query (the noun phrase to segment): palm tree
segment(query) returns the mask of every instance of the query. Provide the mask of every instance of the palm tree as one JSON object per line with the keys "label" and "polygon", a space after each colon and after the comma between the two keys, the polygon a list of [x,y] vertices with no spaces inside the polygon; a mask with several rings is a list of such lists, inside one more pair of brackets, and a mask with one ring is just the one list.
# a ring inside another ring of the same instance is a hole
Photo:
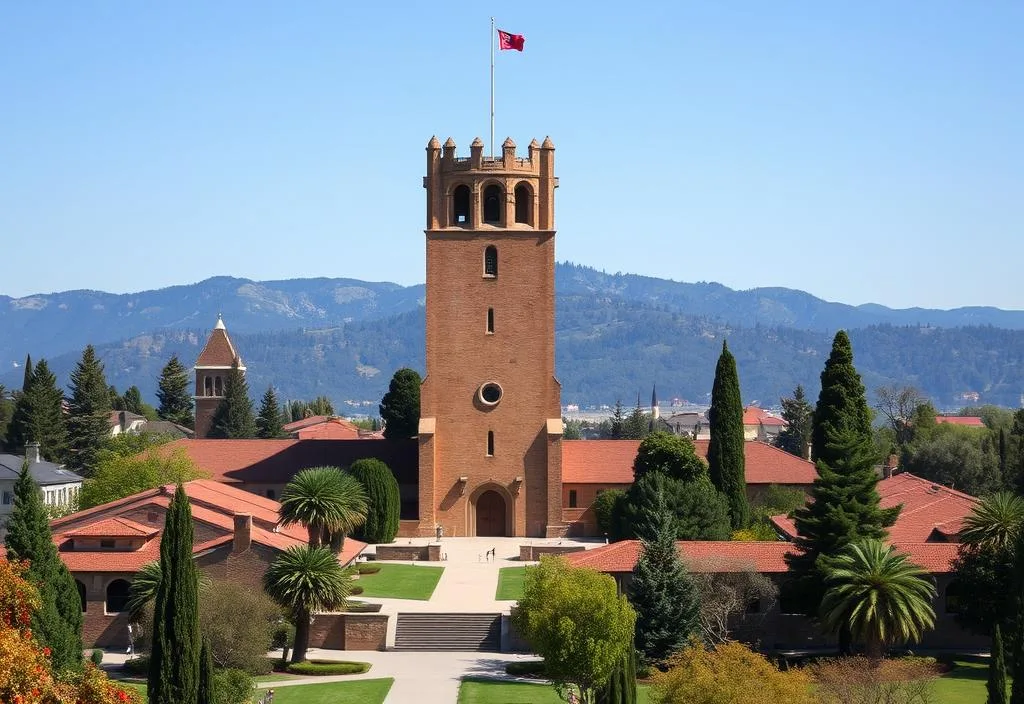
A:
{"label": "palm tree", "polygon": [[850,545],[829,562],[821,613],[826,626],[835,632],[847,628],[854,638],[864,643],[869,657],[876,660],[881,658],[887,646],[893,643],[919,640],[924,631],[934,626],[935,616],[932,604],[936,591],[923,569],[909,561],[908,556],[876,540],[866,540]]}
{"label": "palm tree", "polygon": [[1017,534],[1024,522],[1024,499],[1010,492],[1002,491],[985,497],[975,505],[971,513],[965,518],[960,534],[962,541],[973,546],[993,547],[1001,550],[1012,547]]}
{"label": "palm tree", "polygon": [[352,571],[341,567],[335,555],[326,547],[315,547],[300,545],[289,548],[273,562],[264,576],[264,587],[267,594],[290,613],[296,627],[292,663],[305,661],[309,641],[309,627],[313,612],[335,610],[343,608],[352,591]]}
{"label": "palm tree", "polygon": [[[126,608],[130,615],[130,620],[137,623],[143,618],[145,608],[155,599],[157,590],[162,579],[162,574],[159,561],[152,561],[142,566],[132,579]],[[211,580],[200,571],[199,576],[199,587],[201,591],[211,586]]]}
{"label": "palm tree", "polygon": [[356,478],[333,467],[316,467],[299,471],[283,490],[280,503],[280,516],[283,525],[302,523],[308,528],[310,546],[330,545],[338,551],[345,535],[353,531],[364,523],[368,509],[367,497],[361,484]]}

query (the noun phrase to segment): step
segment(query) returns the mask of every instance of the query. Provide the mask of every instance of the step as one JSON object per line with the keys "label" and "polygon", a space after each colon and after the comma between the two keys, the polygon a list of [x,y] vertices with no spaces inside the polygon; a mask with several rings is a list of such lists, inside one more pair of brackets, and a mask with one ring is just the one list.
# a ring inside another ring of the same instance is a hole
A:
{"label": "step", "polygon": [[500,652],[501,622],[501,613],[401,613],[397,615],[395,645],[397,650]]}

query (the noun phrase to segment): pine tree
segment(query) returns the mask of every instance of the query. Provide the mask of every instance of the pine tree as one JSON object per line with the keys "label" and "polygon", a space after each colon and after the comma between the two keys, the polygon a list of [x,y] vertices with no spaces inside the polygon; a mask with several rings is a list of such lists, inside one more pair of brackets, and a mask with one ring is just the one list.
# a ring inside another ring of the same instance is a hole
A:
{"label": "pine tree", "polygon": [[197,700],[199,704],[216,704],[217,700],[215,690],[215,670],[214,663],[209,641],[207,638],[203,638],[200,653],[200,665]]}
{"label": "pine tree", "polygon": [[384,436],[389,439],[411,438],[417,435],[420,416],[420,395],[421,377],[414,369],[403,368],[396,371],[390,382],[388,391],[384,396],[379,407],[380,416],[384,424]]}
{"label": "pine tree", "polygon": [[81,603],[75,580],[60,558],[53,539],[40,488],[32,478],[26,461],[14,488],[14,508],[8,520],[5,542],[8,559],[29,560],[29,568],[26,575],[39,589],[41,605],[32,615],[32,630],[39,644],[50,648],[55,671],[78,671],[82,665],[82,618]]}
{"label": "pine tree", "polygon": [[183,486],[179,484],[165,516],[165,524],[160,546],[160,559],[161,579],[156,592],[148,685],[149,704],[207,704],[198,702],[201,645],[198,610],[198,572],[192,556],[194,536],[194,528],[189,501]]}
{"label": "pine tree", "polygon": [[8,425],[7,437],[5,445],[8,450],[15,453],[22,451],[27,443],[31,441],[31,420],[30,401],[28,397],[33,377],[33,367],[31,356],[27,355],[24,369],[23,382],[20,392],[14,393],[14,406],[11,419]]}
{"label": "pine tree", "polygon": [[699,598],[696,588],[689,576],[677,550],[674,528],[674,518],[662,502],[656,518],[657,525],[652,526],[653,537],[643,540],[640,557],[634,569],[629,598],[637,614],[635,637],[636,648],[648,663],[659,663],[684,646],[698,626]]}
{"label": "pine tree", "polygon": [[24,389],[16,400],[14,413],[9,431],[9,442],[13,450],[22,451],[29,442],[40,442],[42,454],[46,460],[59,463],[64,461],[67,445],[67,435],[63,407],[63,395],[57,386],[56,377],[51,373],[45,360],[40,360],[32,369],[30,375],[26,374]]}
{"label": "pine tree", "polygon": [[194,427],[193,410],[193,405],[189,389],[189,379],[187,371],[175,354],[163,368],[159,379],[157,395],[159,402],[157,413],[160,418],[190,428]]}
{"label": "pine tree", "polygon": [[993,633],[987,684],[987,704],[1008,704],[1007,691],[1007,674],[1003,642],[1000,625],[996,623]]}
{"label": "pine tree", "polygon": [[626,435],[626,418],[621,400],[617,400],[610,421],[609,439],[624,439]]}
{"label": "pine tree", "polygon": [[89,477],[95,467],[97,452],[101,449],[110,435],[109,419],[111,408],[109,390],[104,374],[104,369],[91,343],[85,349],[71,376],[70,397],[68,404],[68,436],[70,447],[67,464],[72,470]]}
{"label": "pine tree", "polygon": [[213,415],[209,437],[224,439],[243,439],[256,437],[257,430],[252,403],[244,373],[239,369],[237,357],[227,376],[224,389],[224,395]]}
{"label": "pine tree", "polygon": [[830,356],[821,375],[821,389],[813,418],[811,460],[816,461],[823,459],[831,466],[838,458],[834,454],[830,454],[828,449],[834,438],[846,431],[850,431],[870,441],[872,433],[870,412],[865,395],[865,389],[859,374],[854,366],[852,346],[846,332],[841,330],[835,336]]}
{"label": "pine tree", "polygon": [[813,409],[807,400],[802,385],[798,385],[794,391],[793,398],[781,398],[782,416],[787,425],[785,429],[779,433],[774,442],[775,446],[791,454],[804,459],[810,459],[810,444],[812,431]]}
{"label": "pine tree", "polygon": [[723,348],[717,364],[710,407],[708,414],[711,435],[708,450],[709,475],[716,488],[725,495],[729,502],[731,523],[734,530],[746,527],[749,520],[749,506],[746,493],[743,412],[738,375],[734,358],[728,349],[727,344],[723,341]]}
{"label": "pine tree", "polygon": [[279,438],[284,435],[281,408],[276,395],[272,386],[268,387],[261,400],[260,408],[256,419],[257,437],[266,439]]}
{"label": "pine tree", "polygon": [[139,415],[145,415],[146,406],[142,399],[141,392],[137,386],[132,385],[125,392],[123,398],[124,410]]}

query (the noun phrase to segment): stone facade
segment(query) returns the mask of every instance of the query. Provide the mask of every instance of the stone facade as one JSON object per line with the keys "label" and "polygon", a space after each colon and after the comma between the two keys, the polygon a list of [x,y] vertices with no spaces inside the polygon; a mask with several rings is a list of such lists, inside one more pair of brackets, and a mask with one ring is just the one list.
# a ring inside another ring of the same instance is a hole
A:
{"label": "stone facade", "polygon": [[554,148],[550,141],[530,143],[528,159],[517,158],[512,140],[506,140],[499,159],[484,158],[482,141],[473,141],[470,158],[456,158],[453,140],[441,147],[435,137],[427,147],[426,312],[426,376],[422,385],[419,466],[419,535],[433,535],[439,525],[447,536],[501,535],[547,536],[565,533],[561,518],[561,429],[560,386],[554,375],[554,188]]}

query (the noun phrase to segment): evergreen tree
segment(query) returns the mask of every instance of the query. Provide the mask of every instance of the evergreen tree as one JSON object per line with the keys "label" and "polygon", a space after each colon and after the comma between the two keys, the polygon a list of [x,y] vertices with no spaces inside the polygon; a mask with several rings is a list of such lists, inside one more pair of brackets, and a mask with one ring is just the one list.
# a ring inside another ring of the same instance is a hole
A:
{"label": "evergreen tree", "polygon": [[617,400],[613,413],[610,420],[609,439],[624,439],[626,435],[626,418],[621,400]]}
{"label": "evergreen tree", "polygon": [[257,437],[266,439],[273,438],[279,438],[284,435],[281,408],[272,386],[268,386],[267,390],[261,400],[260,408],[256,419]]}
{"label": "evergreen tree", "polygon": [[411,438],[417,435],[420,416],[420,397],[421,377],[414,369],[403,368],[396,371],[391,380],[388,391],[384,396],[379,407],[381,418],[384,424],[384,436],[389,439]]}
{"label": "evergreen tree", "polygon": [[203,638],[200,653],[200,663],[197,700],[198,704],[217,704],[215,688],[215,670],[213,657],[208,638]]}
{"label": "evergreen tree", "polygon": [[810,446],[812,430],[813,409],[807,400],[802,385],[798,385],[794,391],[793,398],[781,398],[782,416],[787,424],[786,428],[778,434],[774,442],[775,446],[789,453],[804,459],[810,459]]}
{"label": "evergreen tree", "polygon": [[32,613],[32,632],[40,644],[50,648],[55,671],[78,671],[82,664],[82,611],[78,590],[73,577],[60,558],[53,539],[40,488],[32,478],[26,461],[14,488],[14,508],[8,520],[5,542],[8,559],[28,560],[29,566],[26,576],[39,590],[41,607]]}
{"label": "evergreen tree", "polygon": [[108,389],[108,393],[112,410],[118,411],[122,411],[126,410],[124,399],[120,394],[114,385],[110,385]]}
{"label": "evergreen tree", "polygon": [[612,536],[615,540],[626,538],[652,539],[656,534],[655,528],[660,522],[660,506],[664,505],[674,518],[676,540],[729,540],[731,528],[728,502],[722,494],[715,489],[706,475],[686,482],[672,479],[659,472],[652,472],[637,480],[628,491],[613,519],[613,526],[618,533]]}
{"label": "evergreen tree", "polygon": [[187,427],[192,428],[194,424],[192,399],[189,390],[189,377],[187,371],[175,354],[163,368],[159,379],[157,395],[159,402],[157,412],[160,418]]}
{"label": "evergreen tree", "polygon": [[717,364],[710,407],[708,414],[711,435],[708,450],[709,475],[713,484],[729,501],[731,523],[734,531],[747,526],[749,519],[749,506],[746,493],[743,412],[738,375],[734,358],[728,349],[727,344],[723,341],[723,349]]}
{"label": "evergreen tree", "polygon": [[81,358],[71,375],[70,397],[68,403],[68,436],[70,447],[67,464],[72,470],[89,477],[95,467],[97,453],[110,436],[109,418],[111,410],[109,390],[105,377],[103,365],[97,357],[91,343],[84,350]]}
{"label": "evergreen tree", "polygon": [[987,704],[1008,704],[1007,689],[1007,674],[1003,642],[1000,625],[996,623],[993,633],[987,684]]}
{"label": "evergreen tree", "polygon": [[29,442],[40,442],[42,454],[46,460],[59,463],[64,460],[67,446],[67,435],[63,407],[63,395],[57,386],[56,377],[51,373],[45,360],[40,360],[33,368],[23,391],[16,400],[14,413],[9,429],[9,442],[13,450],[21,452]]}
{"label": "evergreen tree", "polygon": [[622,439],[641,440],[648,436],[651,431],[651,416],[640,407],[638,398],[638,404],[624,421],[622,435]]}
{"label": "evergreen tree", "polygon": [[14,407],[14,402],[8,396],[6,387],[0,383],[0,448],[4,447],[6,443],[8,427],[12,418]]}
{"label": "evergreen tree", "polygon": [[224,439],[243,439],[256,437],[257,431],[252,402],[244,375],[240,369],[236,358],[226,378],[223,397],[213,415],[209,437]]}
{"label": "evergreen tree", "polygon": [[654,509],[649,529],[651,535],[643,540],[641,554],[634,569],[629,598],[637,614],[635,637],[636,648],[648,664],[662,662],[685,645],[692,634],[697,630],[700,604],[696,587],[690,578],[678,553],[674,528],[674,518],[661,499]]}
{"label": "evergreen tree", "polygon": [[33,377],[33,367],[31,356],[27,355],[24,369],[23,382],[20,392],[14,393],[14,406],[11,419],[8,425],[7,436],[5,445],[8,450],[16,453],[22,451],[27,443],[31,441],[31,420],[30,401],[28,397]]}
{"label": "evergreen tree", "polygon": [[125,392],[123,398],[124,410],[139,415],[146,416],[146,404],[143,402],[140,389],[136,386],[132,384]]}
{"label": "evergreen tree", "polygon": [[165,516],[165,524],[160,546],[160,564],[161,576],[155,600],[148,686],[149,704],[207,704],[198,700],[201,641],[199,627],[198,600],[198,572],[192,556],[194,536],[194,528],[189,501],[183,486],[179,484]]}
{"label": "evergreen tree", "polygon": [[823,459],[831,467],[839,457],[830,453],[828,448],[834,445],[833,439],[848,431],[869,440],[872,435],[870,411],[865,396],[865,389],[859,374],[854,366],[852,347],[847,333],[841,330],[835,336],[830,356],[821,375],[821,389],[813,418],[811,459],[816,462]]}
{"label": "evergreen tree", "polygon": [[377,544],[392,542],[398,534],[401,502],[398,483],[392,472],[385,463],[377,459],[360,459],[352,464],[349,471],[363,485],[367,498],[367,514],[362,529],[362,538],[368,542]]}
{"label": "evergreen tree", "polygon": [[1016,634],[1014,640],[1014,649],[1012,661],[1012,668],[1013,681],[1011,689],[1010,704],[1024,704],[1024,530],[1018,530],[1015,542],[1013,562],[1013,586]]}
{"label": "evergreen tree", "polygon": [[636,651],[631,646],[616,666],[608,683],[601,689],[597,691],[595,704],[636,704],[637,699],[636,664]]}

